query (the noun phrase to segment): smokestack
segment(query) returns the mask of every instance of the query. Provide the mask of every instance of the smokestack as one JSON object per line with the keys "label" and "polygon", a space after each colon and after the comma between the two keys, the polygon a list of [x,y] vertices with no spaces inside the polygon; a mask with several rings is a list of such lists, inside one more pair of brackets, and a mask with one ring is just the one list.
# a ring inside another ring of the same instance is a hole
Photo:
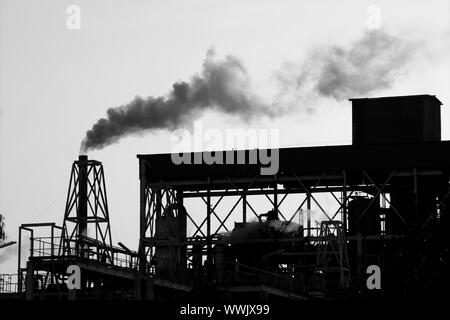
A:
{"label": "smokestack", "polygon": [[87,236],[87,210],[88,202],[87,204],[88,198],[87,192],[88,186],[88,174],[87,170],[88,166],[88,155],[80,155],[77,163],[79,172],[78,193],[78,209],[77,213],[78,227],[78,235]]}

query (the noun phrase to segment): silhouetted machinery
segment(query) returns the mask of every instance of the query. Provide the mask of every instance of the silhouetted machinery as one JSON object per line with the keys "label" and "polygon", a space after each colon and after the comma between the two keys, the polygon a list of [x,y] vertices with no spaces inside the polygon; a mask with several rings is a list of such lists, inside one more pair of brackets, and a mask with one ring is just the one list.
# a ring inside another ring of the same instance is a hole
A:
{"label": "silhouetted machinery", "polygon": [[[155,248],[154,262],[157,274],[169,276],[184,271],[182,266],[186,265],[186,252],[181,250],[179,246],[161,245]],[[181,220],[177,217],[178,210],[185,210],[184,207],[177,208],[176,206],[167,206],[164,210],[163,214],[156,219],[155,238],[164,239],[175,239],[180,241],[186,238],[186,225],[180,222]]]}
{"label": "silhouetted machinery", "polygon": [[[243,223],[235,223],[235,228],[230,232],[220,237],[223,243],[217,243],[215,247],[215,260],[220,262],[219,264],[215,263],[217,272],[218,282],[223,284],[224,280],[228,283],[259,281],[257,272],[277,273],[280,274],[287,272],[287,265],[292,265],[292,258],[285,253],[294,252],[301,246],[300,242],[294,242],[284,241],[280,243],[279,240],[287,240],[290,238],[297,239],[303,236],[303,232],[302,227],[294,223],[280,220],[278,214],[275,210],[271,210],[266,213],[258,215],[258,221]],[[241,276],[236,272],[236,268],[240,268],[242,272]],[[244,269],[249,273],[244,275]],[[286,266],[283,270],[282,265]]]}
{"label": "silhouetted machinery", "polygon": [[[435,96],[420,95],[366,99],[353,99],[353,145],[279,149],[279,172],[274,176],[267,177],[260,174],[261,164],[172,165],[169,154],[138,155],[140,165],[141,195],[158,199],[161,192],[171,194],[169,202],[160,201],[162,207],[175,204],[184,204],[192,198],[201,199],[206,205],[206,210],[194,227],[193,235],[185,234],[187,273],[191,265],[197,283],[204,281],[217,285],[223,290],[234,293],[249,289],[248,284],[271,284],[284,290],[295,287],[295,292],[306,296],[342,296],[346,294],[373,294],[366,288],[367,266],[378,265],[383,273],[383,295],[407,295],[416,292],[434,292],[440,281],[435,280],[444,275],[443,266],[448,264],[448,250],[442,239],[448,226],[449,192],[450,142],[440,140],[440,102]],[[293,216],[280,211],[279,204],[286,196],[299,198],[296,206],[309,212],[313,206],[327,217],[314,227],[309,221],[305,226],[300,225],[291,233],[280,232],[282,224],[293,221]],[[217,213],[213,201],[225,197],[239,197],[232,210],[241,203],[242,222],[235,222],[233,231],[222,230],[230,213]],[[246,222],[248,210],[253,210],[250,199],[263,194],[269,200],[273,210],[263,215],[255,222]],[[328,212],[317,198],[319,194],[330,194],[339,204],[338,212]],[[150,220],[156,206],[141,197],[141,218]],[[157,242],[148,228],[141,240],[146,248],[158,248]],[[215,216],[220,223],[216,232],[210,227]],[[187,155],[191,160],[200,157],[196,152]],[[195,220],[188,211],[182,219]],[[286,286],[281,285],[283,276],[290,280]],[[424,270],[439,269],[438,275]],[[238,151],[231,151],[231,155],[236,159]],[[248,160],[250,151],[243,151]],[[411,285],[421,289],[411,290]],[[183,243],[183,239],[177,239],[177,243]]]}
{"label": "silhouetted machinery", "polygon": [[[31,298],[105,298],[171,300],[187,298],[232,300],[241,297],[261,299],[298,299],[357,296],[376,294],[386,296],[431,295],[444,289],[444,280],[449,267],[450,141],[440,141],[440,102],[435,96],[419,95],[365,99],[352,99],[353,117],[353,145],[280,149],[278,156],[279,171],[274,175],[262,175],[262,162],[174,164],[170,154],[139,155],[140,203],[139,247],[136,253],[123,246],[116,248],[112,243],[102,166],[100,162],[81,156],[73,165],[63,227],[52,224],[27,224],[20,227],[20,238],[26,232],[31,234],[31,256],[24,267],[19,258],[17,294]],[[74,292],[63,288],[68,279],[64,268],[72,264],[79,265],[83,273],[82,289]],[[374,291],[366,288],[367,268],[372,265],[380,266],[383,289]],[[233,159],[249,159],[253,150],[234,150],[226,153]],[[50,227],[52,237],[38,238],[33,234],[35,227]],[[254,208],[255,203],[270,210],[260,215]],[[187,153],[187,159],[202,159],[202,153]],[[311,217],[314,212],[321,215],[320,219]],[[221,206],[225,200],[230,209]],[[330,206],[330,200],[339,207]]]}

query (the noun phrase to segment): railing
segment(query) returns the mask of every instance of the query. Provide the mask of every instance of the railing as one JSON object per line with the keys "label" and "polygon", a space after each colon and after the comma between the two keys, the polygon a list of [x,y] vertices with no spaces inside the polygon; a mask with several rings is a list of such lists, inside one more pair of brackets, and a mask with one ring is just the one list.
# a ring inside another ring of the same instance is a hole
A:
{"label": "railing", "polygon": [[18,291],[19,285],[18,275],[16,274],[0,274],[0,294],[15,293],[19,292]]}
{"label": "railing", "polygon": [[[60,259],[65,257],[72,258],[79,258],[80,260],[91,261],[97,261],[101,263],[117,267],[133,269],[137,269],[138,265],[138,257],[137,253],[130,251],[128,252],[121,248],[111,246],[107,246],[93,239],[87,238],[80,238],[71,240],[63,239],[56,237],[40,237],[38,238],[32,238],[32,244],[30,248],[30,256],[36,258]],[[64,241],[64,246],[61,246],[61,241]]]}
{"label": "railing", "polygon": [[48,257],[57,255],[59,249],[59,245],[57,245],[54,241],[55,239],[59,239],[60,238],[45,237],[41,237],[39,238],[33,238],[31,239],[32,243],[30,247],[30,256],[39,257],[43,257],[47,256]]}
{"label": "railing", "polygon": [[281,274],[273,272],[238,263],[225,263],[226,268],[227,270],[225,274],[225,282],[232,285],[237,284],[264,285],[271,286],[275,288],[283,289],[297,292],[303,289],[302,279],[300,279],[295,274]]}
{"label": "railing", "polygon": [[[287,272],[283,273],[277,273],[235,262],[225,262],[220,265],[215,265],[211,271],[211,276],[207,277],[207,267],[201,264],[196,272],[191,263],[188,268],[183,268],[177,269],[181,266],[179,261],[165,257],[159,256],[151,262],[151,274],[159,278],[170,280],[176,282],[188,284],[197,283],[211,284],[211,281],[220,286],[225,285],[264,285],[279,289],[295,292],[301,292],[305,290],[305,286],[301,275]],[[219,280],[219,269],[222,269],[222,273],[221,280]]]}
{"label": "railing", "polygon": [[[111,246],[106,246],[92,239],[79,239],[69,241],[65,240],[65,244],[64,249],[61,245],[62,237],[39,237],[37,238],[30,238],[31,241],[29,250],[31,259],[40,259],[43,261],[63,261],[66,259],[75,259],[81,262],[94,262],[111,267],[125,268],[131,271],[138,269],[138,257],[137,253],[120,248]],[[17,293],[24,292],[26,279],[26,268],[19,267],[19,274],[0,274],[0,294]],[[39,283],[37,283],[37,289],[39,289]]]}

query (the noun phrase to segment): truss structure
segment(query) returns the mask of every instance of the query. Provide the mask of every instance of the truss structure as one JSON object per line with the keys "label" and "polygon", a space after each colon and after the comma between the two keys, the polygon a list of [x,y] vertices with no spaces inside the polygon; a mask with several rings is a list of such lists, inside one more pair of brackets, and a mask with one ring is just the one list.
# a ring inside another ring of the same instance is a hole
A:
{"label": "truss structure", "polygon": [[[201,245],[203,257],[207,268],[213,257],[215,244],[223,242],[219,234],[232,231],[232,222],[247,222],[261,214],[254,206],[265,200],[267,209],[276,209],[281,220],[297,222],[299,211],[309,215],[303,225],[303,236],[296,239],[284,239],[288,241],[308,242],[315,245],[319,244],[316,257],[316,270],[329,271],[327,260],[331,253],[336,257],[334,266],[337,270],[340,288],[349,287],[351,270],[347,248],[352,243],[369,243],[374,240],[388,242],[403,237],[411,232],[426,232],[440,220],[440,208],[444,208],[449,197],[449,179],[446,169],[440,166],[416,167],[389,167],[382,169],[373,169],[369,166],[358,165],[351,169],[335,170],[299,170],[299,172],[284,172],[275,176],[249,175],[210,175],[206,174],[178,179],[172,175],[166,179],[161,175],[155,174],[158,170],[150,156],[140,156],[140,169],[141,197],[140,208],[141,222],[139,251],[142,270],[155,272],[151,267],[157,246],[166,245],[175,246],[188,266],[193,258],[192,249],[194,244]],[[381,200],[385,206],[389,207],[389,219],[396,221],[396,227],[389,229],[383,227],[380,234],[349,235],[349,220],[348,203],[354,195],[364,195],[369,201],[355,222],[358,223],[371,214],[370,207]],[[192,226],[191,232],[177,239],[158,237],[155,232],[156,220],[168,207],[183,208],[182,214],[178,213],[180,225],[184,226],[188,224]],[[411,191],[413,196],[412,207],[405,208],[394,201],[390,195],[395,193],[399,185]],[[191,199],[198,199],[204,206],[202,212],[196,207],[195,212],[190,210],[188,203]],[[310,213],[312,210],[321,214],[323,221],[315,226]],[[220,207],[225,198],[231,206],[225,210]],[[268,239],[252,239],[253,243],[267,243]],[[290,207],[282,205],[287,199],[291,199]],[[184,171],[193,170],[190,166],[183,166]],[[430,189],[431,184],[440,186]]]}
{"label": "truss structure", "polygon": [[80,156],[79,160],[73,163],[71,172],[63,223],[63,230],[60,255],[73,255],[82,256],[86,254],[83,250],[83,242],[90,241],[105,247],[104,254],[111,260],[110,252],[106,249],[112,247],[112,242],[107,199],[103,167],[101,162],[94,160],[88,160],[87,157]]}

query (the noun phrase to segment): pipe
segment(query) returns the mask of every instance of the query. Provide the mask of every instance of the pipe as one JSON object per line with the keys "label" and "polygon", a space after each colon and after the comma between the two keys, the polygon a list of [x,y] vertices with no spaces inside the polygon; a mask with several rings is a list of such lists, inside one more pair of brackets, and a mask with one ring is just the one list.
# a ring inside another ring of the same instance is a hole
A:
{"label": "pipe", "polygon": [[87,201],[88,201],[87,197],[88,181],[88,155],[79,155],[78,165],[79,173],[79,183],[78,210],[77,214],[78,228],[78,236],[87,236],[87,212],[88,206]]}

